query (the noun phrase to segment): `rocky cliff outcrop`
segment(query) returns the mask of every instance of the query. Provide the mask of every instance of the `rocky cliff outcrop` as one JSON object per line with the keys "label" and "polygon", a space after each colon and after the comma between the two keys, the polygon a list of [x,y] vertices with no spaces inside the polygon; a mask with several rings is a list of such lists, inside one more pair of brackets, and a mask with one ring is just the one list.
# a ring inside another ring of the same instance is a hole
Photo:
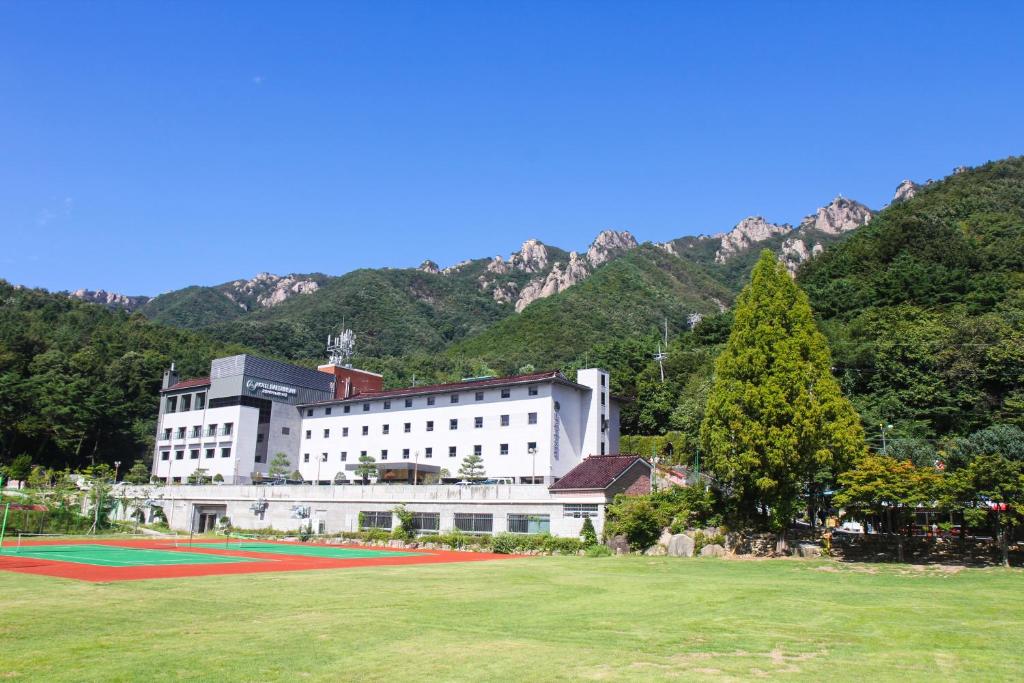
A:
{"label": "rocky cliff outcrop", "polygon": [[920,186],[908,179],[906,179],[900,183],[895,192],[891,203],[896,204],[907,200],[915,196],[915,195],[920,188]]}
{"label": "rocky cliff outcrop", "polygon": [[872,219],[873,214],[867,207],[860,203],[838,195],[831,203],[818,209],[816,213],[806,216],[797,228],[801,230],[813,230],[831,235],[838,235],[865,225]]}
{"label": "rocky cliff outcrop", "polygon": [[819,254],[824,250],[824,246],[819,242],[814,242],[812,246],[808,247],[809,241],[799,237],[792,237],[785,240],[781,246],[781,251],[779,255],[779,259],[786,267],[791,274],[795,274],[797,269],[802,263]]}
{"label": "rocky cliff outcrop", "polygon": [[440,271],[438,264],[433,261],[428,259],[423,261],[418,268],[418,270],[428,273],[435,274],[439,273]]}
{"label": "rocky cliff outcrop", "polygon": [[316,280],[307,279],[297,275],[280,276],[266,272],[261,272],[249,280],[237,280],[232,282],[223,290],[225,294],[245,310],[251,310],[253,299],[257,307],[268,308],[276,305],[295,295],[312,293],[319,289],[319,284]]}
{"label": "rocky cliff outcrop", "polygon": [[516,311],[520,312],[532,302],[558,293],[585,279],[591,272],[586,261],[576,252],[570,252],[568,263],[563,266],[560,262],[556,262],[546,277],[531,280],[521,291],[515,305]]}
{"label": "rocky cliff outcrop", "polygon": [[721,237],[720,246],[715,255],[715,262],[724,263],[733,255],[749,248],[756,243],[764,241],[778,235],[786,234],[792,231],[792,226],[788,224],[775,224],[767,222],[762,216],[752,216],[744,219],[731,230]]}
{"label": "rocky cliff outcrop", "polygon": [[89,303],[94,303],[104,305],[113,308],[121,308],[131,312],[142,306],[150,300],[150,297],[144,296],[131,296],[104,290],[95,290],[79,289],[70,293],[69,296]]}
{"label": "rocky cliff outcrop", "polygon": [[637,247],[637,242],[634,236],[628,231],[604,230],[597,236],[588,249],[586,258],[591,267],[595,268],[622,253]]}

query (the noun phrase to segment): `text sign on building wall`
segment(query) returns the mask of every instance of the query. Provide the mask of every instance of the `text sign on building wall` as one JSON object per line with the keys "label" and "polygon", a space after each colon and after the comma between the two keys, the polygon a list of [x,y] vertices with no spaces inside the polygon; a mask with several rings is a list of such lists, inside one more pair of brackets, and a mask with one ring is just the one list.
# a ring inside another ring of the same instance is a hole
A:
{"label": "text sign on building wall", "polygon": [[297,394],[296,388],[286,385],[250,379],[246,381],[246,387],[249,392],[254,393],[284,398],[288,398]]}
{"label": "text sign on building wall", "polygon": [[559,458],[560,438],[560,417],[558,412],[555,412],[553,419],[553,427],[552,450],[553,458],[557,460]]}

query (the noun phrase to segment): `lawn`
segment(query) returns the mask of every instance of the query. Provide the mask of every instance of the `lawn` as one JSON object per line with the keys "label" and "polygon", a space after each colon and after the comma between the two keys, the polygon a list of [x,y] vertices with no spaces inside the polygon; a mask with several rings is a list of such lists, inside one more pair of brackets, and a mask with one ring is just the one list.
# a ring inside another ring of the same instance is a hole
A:
{"label": "lawn", "polygon": [[1024,573],[1018,570],[986,569],[955,571],[880,565],[843,565],[822,561],[751,561],[630,557],[606,558],[536,558],[505,561],[122,582],[102,584],[0,572],[0,677],[16,680],[117,681],[152,680],[557,680],[746,679],[761,675],[808,680],[1019,680],[1024,667]]}

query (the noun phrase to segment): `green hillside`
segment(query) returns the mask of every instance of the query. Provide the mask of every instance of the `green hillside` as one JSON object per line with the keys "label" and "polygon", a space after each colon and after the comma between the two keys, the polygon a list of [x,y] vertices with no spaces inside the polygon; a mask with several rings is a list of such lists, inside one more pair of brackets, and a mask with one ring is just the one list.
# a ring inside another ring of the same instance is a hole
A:
{"label": "green hillside", "polygon": [[234,320],[244,315],[245,311],[215,287],[192,286],[153,298],[138,311],[155,322],[188,329],[199,329],[212,324]]}
{"label": "green hillside", "polygon": [[527,363],[540,367],[556,366],[570,362],[596,345],[617,339],[643,337],[661,329],[664,319],[668,318],[670,329],[676,331],[687,328],[687,315],[694,313],[708,314],[719,312],[718,302],[727,306],[732,300],[733,292],[687,262],[650,245],[642,246],[604,265],[582,282],[554,296],[534,302],[517,316],[506,319],[480,334],[455,345],[449,350],[449,355],[481,358],[498,369],[511,369]]}
{"label": "green hillside", "polygon": [[14,287],[0,279],[0,462],[8,463],[17,455],[28,454],[37,465],[82,467],[95,458],[96,462],[130,461],[151,455],[162,374],[173,360],[184,377],[207,375],[211,358],[245,351],[240,347],[214,341],[202,335],[153,323],[142,316],[75,301],[62,295]]}

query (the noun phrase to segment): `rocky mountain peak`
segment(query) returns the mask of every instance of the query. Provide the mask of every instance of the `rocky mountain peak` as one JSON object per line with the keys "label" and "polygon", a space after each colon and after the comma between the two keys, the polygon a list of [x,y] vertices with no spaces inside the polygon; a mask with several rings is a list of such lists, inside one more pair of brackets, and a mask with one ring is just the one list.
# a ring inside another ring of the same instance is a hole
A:
{"label": "rocky mountain peak", "polygon": [[510,266],[514,269],[526,272],[538,272],[547,268],[549,261],[549,254],[546,246],[538,240],[534,239],[528,239],[523,243],[519,252],[513,254],[510,258]]}
{"label": "rocky mountain peak", "polygon": [[555,262],[547,276],[533,279],[521,290],[515,304],[516,311],[520,312],[533,301],[553,295],[570,287],[586,278],[590,272],[587,262],[576,252],[570,252],[568,263],[564,265],[560,262]]}
{"label": "rocky mountain peak", "polygon": [[104,290],[88,290],[83,288],[70,293],[69,296],[89,303],[94,303],[104,305],[113,308],[122,308],[130,312],[142,306],[150,300],[150,297],[144,296],[131,296]]}
{"label": "rocky mountain peak", "polygon": [[907,200],[915,196],[920,186],[907,178],[900,183],[895,192],[891,203],[896,204]]}
{"label": "rocky mountain peak", "polygon": [[720,246],[715,255],[715,262],[724,263],[733,255],[757,243],[778,235],[786,234],[792,231],[792,226],[788,224],[776,224],[770,223],[760,216],[753,216],[744,219],[721,237]]}
{"label": "rocky mountain peak", "polygon": [[840,195],[833,199],[831,203],[824,207],[819,208],[816,213],[806,216],[797,228],[801,230],[814,230],[831,235],[837,235],[862,226],[870,222],[873,216],[872,212],[865,206],[855,201],[845,198]]}
{"label": "rocky mountain peak", "polygon": [[634,236],[628,231],[602,230],[594,240],[587,251],[587,260],[593,267],[597,267],[611,259],[614,255],[637,247],[637,242]]}
{"label": "rocky mountain peak", "polygon": [[267,272],[260,272],[250,280],[237,280],[230,283],[224,293],[244,309],[248,310],[245,300],[255,297],[257,306],[265,308],[272,307],[297,294],[307,294],[319,290],[319,283],[311,279],[305,279],[301,276],[294,274],[281,276]]}
{"label": "rocky mountain peak", "polygon": [[418,270],[428,273],[435,274],[439,273],[440,269],[437,263],[431,260],[427,259],[422,262],[418,268]]}

